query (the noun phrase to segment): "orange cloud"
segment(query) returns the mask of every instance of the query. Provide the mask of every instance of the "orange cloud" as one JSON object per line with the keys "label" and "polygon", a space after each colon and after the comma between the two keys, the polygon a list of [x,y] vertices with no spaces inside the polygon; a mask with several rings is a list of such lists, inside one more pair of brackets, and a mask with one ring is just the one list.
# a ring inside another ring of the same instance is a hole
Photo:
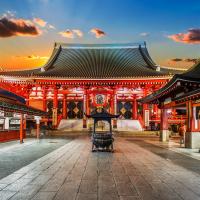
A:
{"label": "orange cloud", "polygon": [[59,32],[60,35],[67,38],[73,39],[74,37],[74,35],[72,31],[71,30],[67,30],[65,31]]}
{"label": "orange cloud", "polygon": [[169,62],[185,62],[192,63],[196,63],[198,59],[194,58],[172,58],[174,59],[170,59]]}
{"label": "orange cloud", "polygon": [[43,27],[45,27],[47,23],[47,22],[40,18],[35,18],[33,19],[34,23],[35,23],[40,26]]}
{"label": "orange cloud", "polygon": [[198,61],[198,59],[194,58],[187,58],[183,61],[188,62],[197,63]]}
{"label": "orange cloud", "polygon": [[23,19],[19,19],[3,17],[1,18],[0,19],[0,37],[4,37],[21,36],[36,36],[41,34],[41,30],[40,30],[34,25],[32,21]]}
{"label": "orange cloud", "polygon": [[82,31],[78,29],[74,29],[72,30],[68,29],[68,30],[60,32],[58,33],[64,37],[72,39],[76,37],[74,36],[81,37],[83,36],[83,32]]}
{"label": "orange cloud", "polygon": [[169,35],[168,38],[169,38],[175,41],[175,42],[179,42],[189,44],[200,44],[200,29],[198,28],[195,29],[194,27],[193,29],[189,29],[187,33],[180,33],[172,35]]}
{"label": "orange cloud", "polygon": [[90,30],[91,33],[95,35],[96,38],[100,38],[105,36],[106,34],[104,31],[98,28],[94,28]]}
{"label": "orange cloud", "polygon": [[169,61],[176,62],[180,62],[184,60],[185,59],[179,58],[174,58]]}
{"label": "orange cloud", "polygon": [[83,36],[83,32],[81,30],[77,29],[74,29],[72,30],[74,34],[75,33],[78,37],[82,37]]}
{"label": "orange cloud", "polygon": [[15,56],[15,58],[29,60],[35,60],[39,59],[46,60],[50,58],[46,56],[30,55],[27,55],[29,56]]}

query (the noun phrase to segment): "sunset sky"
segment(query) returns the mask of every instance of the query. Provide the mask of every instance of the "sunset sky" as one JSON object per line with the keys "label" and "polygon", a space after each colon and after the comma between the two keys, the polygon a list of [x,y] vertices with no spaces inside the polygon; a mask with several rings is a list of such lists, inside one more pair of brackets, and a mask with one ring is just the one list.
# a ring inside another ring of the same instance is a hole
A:
{"label": "sunset sky", "polygon": [[195,63],[200,56],[200,0],[194,0],[190,1],[186,0],[12,0],[8,1],[0,0],[0,68],[10,70],[36,68],[41,66],[46,62],[52,51],[55,42],[78,43],[118,43],[141,42],[146,41],[149,52],[156,63],[163,66],[172,67],[187,68]]}

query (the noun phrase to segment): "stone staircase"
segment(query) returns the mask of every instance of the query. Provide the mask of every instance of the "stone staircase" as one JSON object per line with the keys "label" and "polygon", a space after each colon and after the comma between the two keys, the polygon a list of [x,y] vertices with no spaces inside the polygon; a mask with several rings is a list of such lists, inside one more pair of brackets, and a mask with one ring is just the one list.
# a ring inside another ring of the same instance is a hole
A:
{"label": "stone staircase", "polygon": [[58,128],[56,128],[60,131],[69,132],[78,132],[83,131],[83,121],[81,118],[80,120],[74,119],[62,119],[59,124]]}

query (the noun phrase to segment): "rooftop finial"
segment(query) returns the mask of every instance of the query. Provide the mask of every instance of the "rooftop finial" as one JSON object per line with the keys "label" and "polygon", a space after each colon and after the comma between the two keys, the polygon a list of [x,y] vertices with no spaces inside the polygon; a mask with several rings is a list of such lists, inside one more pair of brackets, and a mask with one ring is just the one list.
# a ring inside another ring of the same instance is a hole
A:
{"label": "rooftop finial", "polygon": [[146,49],[146,41],[144,41],[144,45]]}

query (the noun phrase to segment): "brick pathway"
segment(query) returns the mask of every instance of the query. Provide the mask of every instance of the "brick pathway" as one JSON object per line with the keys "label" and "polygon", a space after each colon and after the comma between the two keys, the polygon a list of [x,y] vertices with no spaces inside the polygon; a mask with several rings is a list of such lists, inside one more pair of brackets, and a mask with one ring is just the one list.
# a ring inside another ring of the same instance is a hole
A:
{"label": "brick pathway", "polygon": [[[91,153],[91,145],[88,138],[80,138],[74,140],[54,151],[24,167],[12,174],[0,180],[0,199],[25,200],[31,199],[36,200],[74,200],[72,199],[81,200],[111,200],[109,199],[118,200],[136,200],[140,199],[149,200],[166,200],[164,199],[177,200],[181,199],[190,200],[196,200],[200,199],[200,175],[194,171],[199,169],[200,161],[196,160],[190,164],[194,159],[190,158],[185,159],[186,156],[178,157],[181,161],[177,163],[173,162],[176,158],[176,152],[171,152],[168,150],[148,144],[148,149],[144,141],[131,141],[124,138],[117,138],[115,144],[115,154],[102,152]],[[160,149],[163,154],[173,153],[174,156],[169,159],[157,152]],[[191,168],[185,168],[180,162],[188,162]]]}

